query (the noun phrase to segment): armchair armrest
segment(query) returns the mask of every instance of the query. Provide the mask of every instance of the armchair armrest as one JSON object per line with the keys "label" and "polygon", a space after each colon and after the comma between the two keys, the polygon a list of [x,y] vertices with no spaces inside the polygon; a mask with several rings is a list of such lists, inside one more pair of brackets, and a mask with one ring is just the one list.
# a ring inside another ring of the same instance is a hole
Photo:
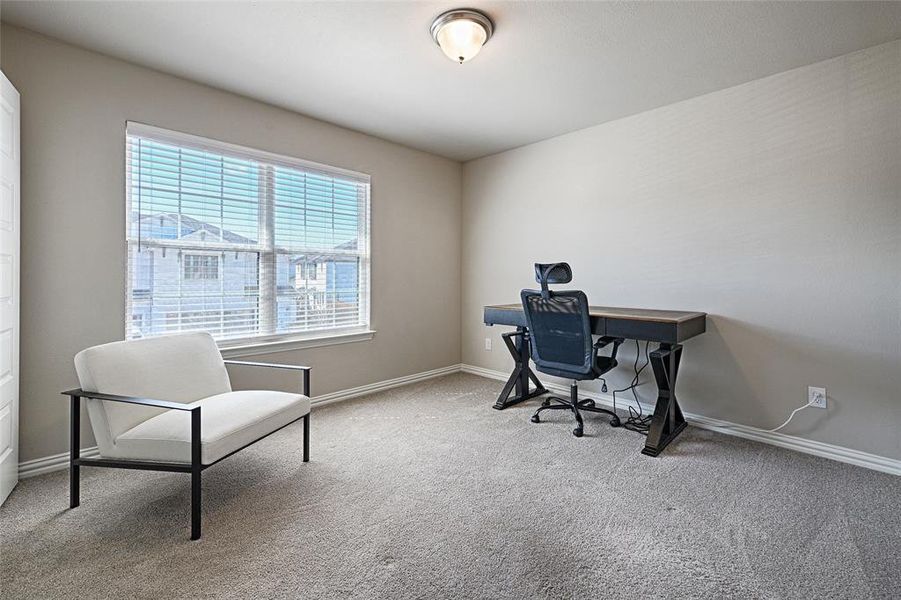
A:
{"label": "armchair armrest", "polygon": [[230,365],[258,367],[302,371],[303,373],[303,395],[309,398],[311,391],[311,367],[307,366],[280,364],[282,363],[270,363],[236,360],[224,360],[223,362]]}
{"label": "armchair armrest", "polygon": [[[192,473],[192,539],[199,539],[199,525],[200,473],[202,468],[201,405],[188,405],[176,402],[154,399],[90,392],[79,389],[72,389],[61,394],[69,397],[70,405],[70,509],[79,505],[78,480],[79,466],[113,467],[170,471],[183,471]],[[191,419],[191,465],[183,467],[177,464],[135,460],[95,459],[80,458],[80,404],[82,398],[86,398],[126,403],[189,412]]]}
{"label": "armchair armrest", "polygon": [[145,398],[107,394],[96,392],[87,392],[81,389],[74,389],[61,393],[72,398],[88,398],[109,401],[128,403],[167,409],[186,411],[200,410],[200,406],[192,406],[181,403],[169,401]]}
{"label": "armchair armrest", "polygon": [[224,360],[223,362],[226,364],[249,366],[295,370],[310,371],[311,367],[307,366],[291,365],[275,363],[269,363],[233,360]]}

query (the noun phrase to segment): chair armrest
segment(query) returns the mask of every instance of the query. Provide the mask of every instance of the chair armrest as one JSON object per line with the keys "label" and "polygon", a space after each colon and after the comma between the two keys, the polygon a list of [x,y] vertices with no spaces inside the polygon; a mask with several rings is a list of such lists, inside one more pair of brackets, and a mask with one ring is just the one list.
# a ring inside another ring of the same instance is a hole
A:
{"label": "chair armrest", "polygon": [[96,392],[87,392],[81,389],[72,389],[61,394],[75,398],[88,398],[101,400],[127,403],[183,411],[189,411],[199,410],[200,406],[192,406],[181,403],[169,401],[145,398],[107,394]]}
{"label": "chair armrest", "polygon": [[[198,475],[202,469],[201,405],[192,406],[176,402],[154,399],[89,392],[79,389],[72,389],[61,394],[70,397],[71,407],[72,431],[78,431],[78,415],[80,411],[79,407],[81,398],[87,398],[125,403],[190,412],[191,420],[191,472]],[[73,436],[76,441],[71,451],[73,459],[86,460],[78,458],[79,452],[77,432]],[[95,466],[108,466],[110,463],[103,465],[104,461],[99,459],[92,461]],[[156,469],[164,465],[145,462],[143,469],[150,465]],[[91,466],[91,462],[84,463],[72,462],[73,465],[82,464]]]}
{"label": "chair armrest", "polygon": [[301,371],[303,372],[303,395],[309,398],[311,391],[311,367],[307,366],[291,365],[276,363],[268,363],[247,361],[235,360],[224,360],[223,363],[233,365],[283,369]]}
{"label": "chair armrest", "polygon": [[311,367],[307,366],[291,365],[275,363],[269,363],[233,360],[224,360],[223,362],[226,364],[272,368],[276,368],[292,370],[310,371]]}
{"label": "chair armrest", "polygon": [[522,336],[523,332],[518,330],[517,331],[513,331],[504,333],[502,334],[502,338],[504,338],[508,339],[513,337]]}
{"label": "chair armrest", "polygon": [[616,358],[619,346],[624,342],[624,338],[621,338],[609,336],[601,336],[594,345],[595,354],[597,355],[600,349],[607,346],[612,342],[614,344],[610,359],[611,358],[615,360]]}

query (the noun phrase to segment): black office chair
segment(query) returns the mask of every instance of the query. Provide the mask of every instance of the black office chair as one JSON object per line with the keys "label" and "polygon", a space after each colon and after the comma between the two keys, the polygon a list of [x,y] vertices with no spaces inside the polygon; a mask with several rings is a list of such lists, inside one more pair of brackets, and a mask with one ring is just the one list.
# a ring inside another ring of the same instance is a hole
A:
{"label": "black office chair", "polygon": [[[578,400],[578,380],[596,380],[617,365],[616,354],[623,339],[605,336],[593,343],[588,300],[583,291],[549,291],[548,284],[570,283],[572,279],[572,271],[567,263],[539,264],[535,263],[536,280],[541,284],[541,290],[521,290],[521,299],[529,332],[533,360],[538,371],[572,380],[570,398],[548,397],[532,417],[532,422],[540,423],[540,412],[547,410],[572,410],[578,425],[572,432],[577,437],[582,437],[584,431],[581,411],[611,414],[610,426],[620,426],[620,418],[612,411],[595,406],[595,401],[588,399]],[[598,350],[613,343],[611,357],[600,355]]]}

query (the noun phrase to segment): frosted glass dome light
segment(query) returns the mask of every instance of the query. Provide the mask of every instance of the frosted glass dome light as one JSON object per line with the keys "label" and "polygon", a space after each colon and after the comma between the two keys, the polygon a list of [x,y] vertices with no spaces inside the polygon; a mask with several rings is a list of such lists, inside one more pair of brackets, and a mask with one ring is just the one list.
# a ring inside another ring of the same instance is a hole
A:
{"label": "frosted glass dome light", "polygon": [[467,9],[455,9],[444,13],[437,17],[433,22],[430,29],[432,37],[447,57],[461,64],[470,60],[478,54],[482,47],[490,38],[493,32],[493,24],[487,16],[480,12]]}

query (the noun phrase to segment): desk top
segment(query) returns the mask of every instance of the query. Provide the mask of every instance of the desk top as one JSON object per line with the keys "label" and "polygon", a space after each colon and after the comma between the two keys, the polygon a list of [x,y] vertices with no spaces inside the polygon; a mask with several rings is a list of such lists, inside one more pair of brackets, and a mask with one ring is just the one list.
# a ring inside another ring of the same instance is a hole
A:
{"label": "desk top", "polygon": [[[589,306],[589,312],[591,317],[644,321],[663,323],[680,323],[706,317],[706,313],[700,312],[674,311],[664,310],[595,306]],[[522,312],[522,304],[489,305],[483,308],[487,309],[506,310]]]}
{"label": "desk top", "polygon": [[[679,343],[706,331],[706,313],[699,312],[676,311],[633,308],[590,306],[589,311],[593,334],[659,342],[668,344]],[[491,305],[484,307],[484,321],[486,325],[502,325],[520,327],[526,327],[526,320],[521,304]]]}

